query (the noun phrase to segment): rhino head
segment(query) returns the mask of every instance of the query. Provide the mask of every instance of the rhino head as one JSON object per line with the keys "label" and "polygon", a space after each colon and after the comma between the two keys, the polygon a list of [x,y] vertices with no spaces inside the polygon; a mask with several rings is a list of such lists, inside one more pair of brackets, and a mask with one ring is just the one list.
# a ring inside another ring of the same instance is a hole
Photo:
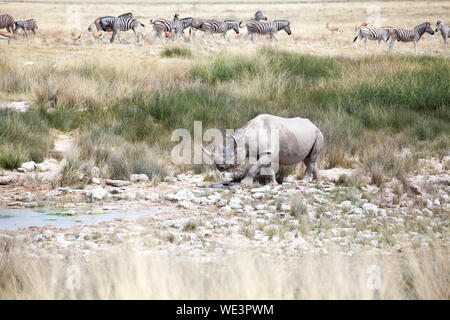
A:
{"label": "rhino head", "polygon": [[202,149],[205,154],[215,163],[216,168],[220,171],[225,171],[230,170],[235,168],[239,165],[238,161],[237,150],[237,142],[236,137],[230,135],[226,135],[226,144],[225,148],[221,151],[223,152],[215,153],[208,151],[202,144]]}

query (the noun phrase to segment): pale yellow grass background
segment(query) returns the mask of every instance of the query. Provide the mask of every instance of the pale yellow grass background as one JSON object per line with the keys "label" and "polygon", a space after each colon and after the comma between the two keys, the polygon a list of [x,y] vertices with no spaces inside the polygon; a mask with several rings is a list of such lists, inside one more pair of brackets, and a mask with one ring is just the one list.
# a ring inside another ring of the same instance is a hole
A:
{"label": "pale yellow grass background", "polygon": [[[284,31],[279,33],[280,42],[279,46],[308,53],[321,54],[357,55],[375,53],[386,53],[384,44],[378,48],[375,42],[370,42],[368,51],[363,50],[361,45],[356,51],[351,43],[355,35],[354,27],[365,21],[372,20],[378,24],[411,28],[425,21],[431,22],[434,28],[437,20],[449,23],[450,5],[445,1],[362,1],[340,2],[314,1],[291,2],[253,1],[237,2],[217,1],[154,1],[150,2],[126,0],[122,1],[111,0],[91,2],[62,1],[47,1],[31,1],[1,2],[0,13],[9,12],[17,21],[34,17],[39,24],[38,37],[43,45],[70,45],[70,31],[82,30],[88,38],[87,27],[97,17],[107,15],[118,15],[130,11],[146,25],[145,32],[152,43],[152,28],[149,24],[149,20],[161,17],[170,19],[176,11],[183,17],[192,16],[205,18],[249,20],[257,10],[262,10],[269,20],[284,19],[291,21],[292,34],[290,38]],[[437,34],[433,36],[426,34],[419,42],[419,53],[448,55],[448,51],[443,44],[442,38]],[[242,38],[246,31],[241,28],[241,33],[237,38],[234,32],[230,32],[231,46],[236,50],[242,47]],[[413,53],[413,44],[396,44],[394,50],[398,52]],[[343,26],[344,33],[332,33],[324,27],[328,21],[332,25]],[[71,24],[70,13],[79,10],[80,26]],[[128,38],[128,43],[134,43],[132,31],[123,34],[124,39]],[[225,43],[221,42],[217,44],[211,43],[207,46],[223,48]],[[0,50],[4,50],[7,46],[1,42]],[[163,46],[159,41],[152,46]],[[265,38],[261,43],[268,43]],[[109,41],[110,33],[106,37]],[[20,35],[19,42],[23,42]]]}

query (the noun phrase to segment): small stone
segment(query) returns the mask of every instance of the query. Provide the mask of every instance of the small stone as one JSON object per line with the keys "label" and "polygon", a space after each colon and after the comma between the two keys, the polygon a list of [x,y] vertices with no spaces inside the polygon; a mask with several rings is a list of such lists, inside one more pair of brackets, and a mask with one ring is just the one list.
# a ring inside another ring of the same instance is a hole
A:
{"label": "small stone", "polygon": [[134,174],[130,176],[130,181],[134,183],[147,182],[149,181],[149,177],[145,174]]}
{"label": "small stone", "polygon": [[264,197],[264,193],[258,192],[257,193],[253,193],[252,196],[252,197],[256,199],[260,199]]}
{"label": "small stone", "polygon": [[116,187],[123,187],[133,184],[129,181],[119,180],[115,180],[107,179],[106,178],[105,183],[108,185]]}
{"label": "small stone", "polygon": [[98,178],[92,178],[92,181],[91,179],[92,183],[96,184],[100,184],[101,182],[102,181]]}
{"label": "small stone", "polygon": [[40,164],[36,164],[36,166],[35,166],[38,171],[43,172],[50,171],[50,166],[48,164],[42,163],[38,163]]}
{"label": "small stone", "polygon": [[363,210],[364,210],[368,212],[372,212],[376,213],[378,211],[378,207],[375,205],[370,203],[366,203],[362,205]]}

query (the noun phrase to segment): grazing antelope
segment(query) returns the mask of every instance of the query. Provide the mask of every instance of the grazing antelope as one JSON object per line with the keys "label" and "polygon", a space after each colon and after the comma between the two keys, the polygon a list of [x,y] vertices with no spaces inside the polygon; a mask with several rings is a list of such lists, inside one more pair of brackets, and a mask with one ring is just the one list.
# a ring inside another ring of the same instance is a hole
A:
{"label": "grazing antelope", "polygon": [[447,40],[450,35],[450,30],[449,26],[448,26],[444,24],[440,21],[437,21],[436,27],[435,31],[438,32],[439,30],[446,46],[447,43]]}
{"label": "grazing antelope", "polygon": [[1,32],[0,30],[0,39],[3,40],[7,40],[8,42],[8,47],[10,44],[10,40],[14,38],[14,34],[9,32]]}
{"label": "grazing antelope", "polygon": [[389,44],[389,51],[392,51],[393,46],[395,41],[406,42],[414,42],[414,49],[417,53],[417,46],[418,42],[425,32],[429,33],[433,36],[434,32],[429,22],[425,22],[417,26],[412,30],[397,28],[391,28],[390,33],[391,40]]}
{"label": "grazing antelope", "polygon": [[328,21],[326,24],[326,28],[331,31],[334,32],[343,32],[343,28],[340,26],[329,26],[329,25]]}
{"label": "grazing antelope", "polygon": [[93,22],[89,27],[88,29],[89,35],[90,33],[95,40],[95,42],[99,42],[97,41],[99,40],[103,42],[104,38],[103,37],[103,31],[94,31],[93,28],[95,24]]}
{"label": "grazing antelope", "polygon": [[15,28],[14,33],[18,34],[20,28],[21,29],[25,32],[24,33],[28,41],[27,30],[32,31],[35,36],[36,34],[35,30],[39,28],[38,27],[36,21],[33,19],[28,19],[30,20],[22,21],[16,21],[15,24]]}
{"label": "grazing antelope", "polygon": [[15,22],[12,16],[8,14],[2,14],[4,15],[0,15],[0,29],[6,28],[7,32],[11,33],[12,32],[14,31]]}
{"label": "grazing antelope", "polygon": [[81,32],[72,32],[71,37],[71,38],[74,42],[74,44],[79,43],[77,44],[81,44],[82,40],[82,36]]}

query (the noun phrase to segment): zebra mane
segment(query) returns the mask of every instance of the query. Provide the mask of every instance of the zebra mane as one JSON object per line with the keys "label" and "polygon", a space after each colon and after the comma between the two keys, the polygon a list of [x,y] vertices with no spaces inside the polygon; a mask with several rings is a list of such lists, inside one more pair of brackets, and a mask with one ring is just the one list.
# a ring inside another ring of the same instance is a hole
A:
{"label": "zebra mane", "polygon": [[417,30],[423,28],[427,25],[432,25],[428,22],[425,22],[421,24],[415,27],[414,26],[414,30]]}
{"label": "zebra mane", "polygon": [[273,22],[277,27],[278,30],[280,30],[284,28],[286,26],[290,24],[288,20],[274,20]]}
{"label": "zebra mane", "polygon": [[119,19],[127,17],[131,17],[134,15],[130,12],[123,14],[118,16]]}
{"label": "zebra mane", "polygon": [[235,24],[239,23],[235,20],[225,20],[223,21],[227,24],[234,24],[237,23]]}

